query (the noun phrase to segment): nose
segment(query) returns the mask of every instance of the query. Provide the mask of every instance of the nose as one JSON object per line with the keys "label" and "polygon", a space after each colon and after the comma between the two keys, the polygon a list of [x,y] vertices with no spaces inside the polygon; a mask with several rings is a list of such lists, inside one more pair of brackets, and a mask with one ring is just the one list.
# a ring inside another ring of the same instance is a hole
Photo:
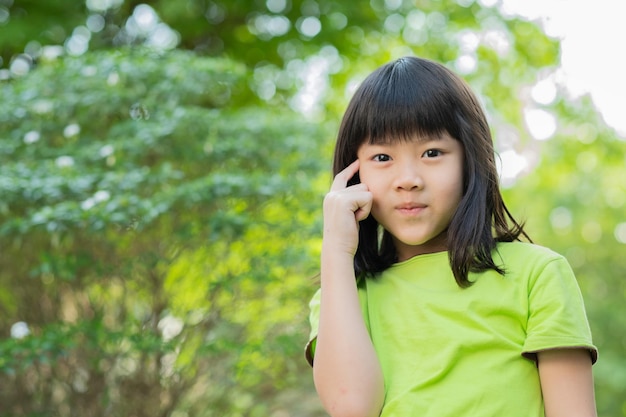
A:
{"label": "nose", "polygon": [[424,182],[422,176],[419,171],[417,164],[408,162],[402,164],[397,167],[398,170],[395,177],[394,184],[395,189],[408,191],[422,189],[424,186]]}

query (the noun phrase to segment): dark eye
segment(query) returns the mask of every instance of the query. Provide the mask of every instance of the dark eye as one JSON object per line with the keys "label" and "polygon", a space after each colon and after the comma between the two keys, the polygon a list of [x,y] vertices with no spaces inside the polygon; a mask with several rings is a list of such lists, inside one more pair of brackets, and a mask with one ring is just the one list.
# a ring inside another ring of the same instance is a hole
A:
{"label": "dark eye", "polygon": [[426,151],[425,151],[423,155],[424,157],[429,158],[433,158],[441,155],[442,153],[440,150],[436,149],[430,149]]}
{"label": "dark eye", "polygon": [[385,154],[378,154],[373,157],[374,162],[375,161],[380,162],[386,162],[390,160],[391,160],[390,156]]}

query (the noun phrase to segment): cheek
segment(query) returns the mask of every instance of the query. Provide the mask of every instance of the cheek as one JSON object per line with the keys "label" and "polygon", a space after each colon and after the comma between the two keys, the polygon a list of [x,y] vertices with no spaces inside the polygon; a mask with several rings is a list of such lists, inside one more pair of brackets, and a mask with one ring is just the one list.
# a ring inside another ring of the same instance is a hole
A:
{"label": "cheek", "polygon": [[464,193],[464,188],[463,179],[462,177],[457,181],[455,182],[454,187],[454,194],[458,197],[459,201],[462,197]]}
{"label": "cheek", "polygon": [[454,197],[460,201],[464,193],[464,178],[465,176],[463,170],[463,161],[459,160],[455,166],[449,178],[451,178],[451,181],[449,185],[449,189],[451,193]]}
{"label": "cheek", "polygon": [[463,197],[463,183],[459,180],[454,186],[451,191],[450,199],[452,203],[452,209],[455,213]]}
{"label": "cheek", "polygon": [[384,201],[389,200],[384,197],[389,193],[386,193],[387,188],[381,179],[374,176],[369,175],[365,174],[361,174],[361,183],[367,185],[368,190],[372,195],[372,204],[371,213],[376,219],[378,214],[382,211],[382,206]]}
{"label": "cheek", "polygon": [[363,169],[360,169],[358,173],[360,180],[360,182],[368,186],[368,188],[374,188],[378,185],[376,183],[376,177],[370,170],[362,168]]}
{"label": "cheek", "polygon": [[384,185],[380,178],[374,178],[365,176],[365,178],[362,177],[362,183],[367,185],[368,191],[372,194],[373,202],[373,206],[376,207],[378,203],[384,200],[384,196],[388,194],[386,191],[389,188]]}
{"label": "cheek", "polygon": [[447,208],[447,210],[455,211],[460,203],[463,197],[463,185],[462,181],[460,177],[456,177],[456,179],[449,181],[444,184],[440,184],[440,192],[438,195],[441,200],[440,200]]}

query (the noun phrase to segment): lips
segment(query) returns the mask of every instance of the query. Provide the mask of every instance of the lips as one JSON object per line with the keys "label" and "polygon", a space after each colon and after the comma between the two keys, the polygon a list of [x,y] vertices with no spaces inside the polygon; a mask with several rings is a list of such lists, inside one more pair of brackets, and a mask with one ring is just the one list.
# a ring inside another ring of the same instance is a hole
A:
{"label": "lips", "polygon": [[399,212],[406,215],[416,215],[422,212],[427,206],[427,205],[421,203],[411,202],[409,203],[404,203],[396,206],[395,209]]}
{"label": "lips", "polygon": [[404,203],[397,206],[395,208],[399,210],[405,210],[422,209],[426,207],[427,206],[426,204],[418,203],[414,203],[410,202],[412,203]]}

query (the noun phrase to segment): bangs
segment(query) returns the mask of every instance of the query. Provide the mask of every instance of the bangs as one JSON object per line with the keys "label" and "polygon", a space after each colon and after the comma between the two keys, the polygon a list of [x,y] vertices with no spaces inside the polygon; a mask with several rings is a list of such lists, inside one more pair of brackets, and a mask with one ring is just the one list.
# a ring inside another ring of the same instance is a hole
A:
{"label": "bangs", "polygon": [[441,119],[437,120],[436,117],[442,115],[429,106],[411,107],[406,107],[394,101],[394,106],[382,104],[378,111],[372,106],[370,114],[366,114],[362,122],[361,122],[365,129],[363,137],[369,144],[388,144],[400,141],[410,142],[416,140],[421,140],[440,139],[448,130],[445,121]]}
{"label": "bangs", "polygon": [[449,81],[449,74],[442,73],[440,68],[426,66],[419,62],[400,59],[393,65],[380,68],[378,72],[365,81],[353,102],[354,106],[349,129],[352,133],[352,140],[374,144],[384,144],[399,141],[409,141],[424,138],[440,138],[445,132],[458,140],[458,125],[456,117],[459,99],[457,95],[458,87]]}

